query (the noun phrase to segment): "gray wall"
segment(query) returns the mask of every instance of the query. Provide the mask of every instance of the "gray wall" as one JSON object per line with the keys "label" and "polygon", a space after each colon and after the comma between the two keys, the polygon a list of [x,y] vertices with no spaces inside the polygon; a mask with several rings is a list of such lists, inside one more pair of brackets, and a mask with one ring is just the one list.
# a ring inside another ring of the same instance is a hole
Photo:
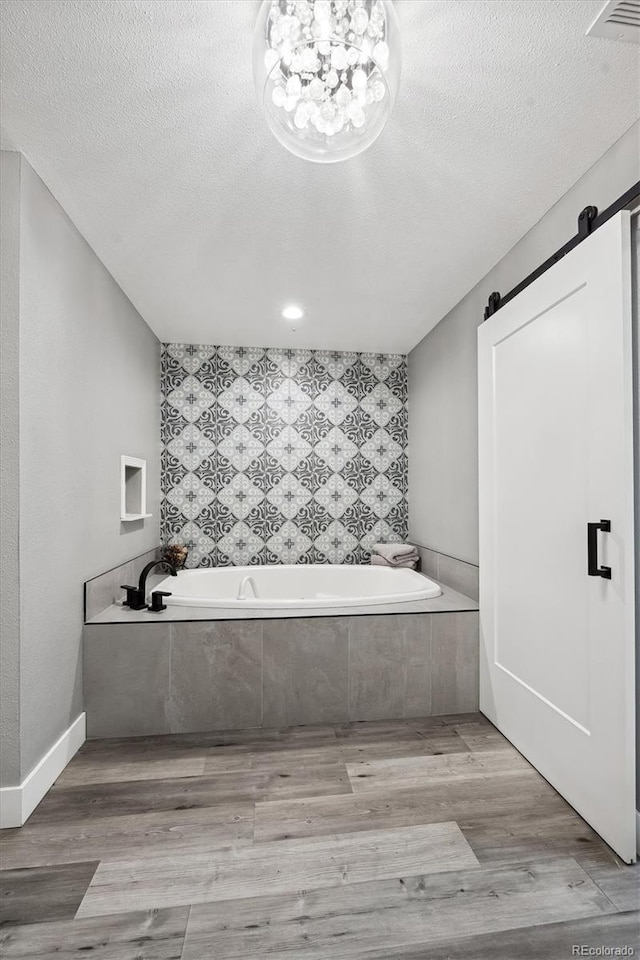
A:
{"label": "gray wall", "polygon": [[476,337],[488,296],[494,290],[506,293],[576,232],[576,222],[579,212],[590,203],[604,209],[637,180],[640,167],[640,124],[635,124],[509,252],[409,354],[409,534],[413,541],[439,552],[472,563],[478,564],[477,394]]}
{"label": "gray wall", "polygon": [[[13,783],[23,779],[82,709],[81,648],[84,581],[155,546],[159,542],[160,424],[159,342],[24,158],[20,160],[19,458],[20,482],[20,627],[6,639],[14,658],[19,643],[20,673],[20,764],[9,771]],[[147,459],[150,521],[128,524],[120,523],[119,481],[120,457],[123,453]]]}
{"label": "gray wall", "polygon": [[0,752],[0,783],[17,781],[20,765],[19,716],[20,707],[19,686],[19,584],[18,569],[19,547],[19,432],[18,409],[18,331],[19,285],[20,199],[20,155],[3,151],[0,156],[0,327],[2,334],[0,357],[0,662],[0,729],[2,733],[2,748]]}

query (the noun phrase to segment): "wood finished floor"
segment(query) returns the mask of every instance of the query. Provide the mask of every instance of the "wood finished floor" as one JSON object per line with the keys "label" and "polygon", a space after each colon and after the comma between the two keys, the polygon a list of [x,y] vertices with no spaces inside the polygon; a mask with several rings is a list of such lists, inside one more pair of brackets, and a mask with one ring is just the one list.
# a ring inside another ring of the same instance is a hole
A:
{"label": "wood finished floor", "polygon": [[22,829],[3,831],[0,841],[0,953],[3,958],[77,960],[259,960],[565,960],[574,946],[640,949],[640,869],[624,865],[568,805],[482,716],[476,714],[415,720],[87,742]]}

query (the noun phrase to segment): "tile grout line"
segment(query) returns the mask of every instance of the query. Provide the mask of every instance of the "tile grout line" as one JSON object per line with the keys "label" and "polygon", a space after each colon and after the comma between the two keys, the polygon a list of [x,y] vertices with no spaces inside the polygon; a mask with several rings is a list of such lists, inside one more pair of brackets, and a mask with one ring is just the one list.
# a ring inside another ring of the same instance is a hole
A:
{"label": "tile grout line", "polygon": [[347,629],[347,723],[351,722],[351,700],[350,696],[351,688],[351,642],[352,622],[352,618],[348,616]]}
{"label": "tile grout line", "polygon": [[[174,638],[174,626],[170,621],[169,626],[169,667],[168,690],[168,698],[169,700],[168,707],[169,719],[171,716],[172,710],[171,708],[173,695],[172,692],[172,667]],[[172,726],[170,718],[169,723],[170,733],[172,733],[171,726]]]}
{"label": "tile grout line", "polygon": [[431,715],[433,700],[433,621],[431,616],[428,616],[428,631],[429,635],[428,644],[429,649],[428,652],[429,676],[428,680],[429,686],[429,711]]}
{"label": "tile grout line", "polygon": [[353,637],[352,637],[354,625],[354,618],[350,616],[348,619],[347,633],[348,643],[348,685],[347,696],[348,718],[348,723],[356,722],[352,715],[351,692],[352,667],[351,662],[351,649]]}
{"label": "tile grout line", "polygon": [[264,622],[263,619],[260,623],[260,638],[261,660],[260,692],[260,727],[262,728],[264,724]]}

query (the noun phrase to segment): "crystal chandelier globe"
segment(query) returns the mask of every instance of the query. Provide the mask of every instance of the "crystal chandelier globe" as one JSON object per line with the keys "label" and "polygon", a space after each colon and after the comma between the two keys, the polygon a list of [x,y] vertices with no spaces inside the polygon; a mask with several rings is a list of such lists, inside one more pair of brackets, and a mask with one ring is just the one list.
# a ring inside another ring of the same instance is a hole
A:
{"label": "crystal chandelier globe", "polygon": [[391,0],[263,0],[256,25],[253,58],[254,79],[259,101],[270,129],[284,147],[301,158],[320,163],[339,162],[359,154],[374,142],[384,127],[392,109],[400,79],[401,56],[399,26]]}

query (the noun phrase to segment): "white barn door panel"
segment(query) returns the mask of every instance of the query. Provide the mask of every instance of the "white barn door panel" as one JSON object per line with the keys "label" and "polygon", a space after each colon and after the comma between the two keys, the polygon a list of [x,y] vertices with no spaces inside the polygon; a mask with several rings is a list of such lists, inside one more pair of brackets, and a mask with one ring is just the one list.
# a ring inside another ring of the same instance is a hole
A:
{"label": "white barn door panel", "polygon": [[633,515],[633,446],[630,234],[629,213],[620,212],[483,324],[478,333],[479,363],[481,710],[626,861],[635,860],[635,733]]}

